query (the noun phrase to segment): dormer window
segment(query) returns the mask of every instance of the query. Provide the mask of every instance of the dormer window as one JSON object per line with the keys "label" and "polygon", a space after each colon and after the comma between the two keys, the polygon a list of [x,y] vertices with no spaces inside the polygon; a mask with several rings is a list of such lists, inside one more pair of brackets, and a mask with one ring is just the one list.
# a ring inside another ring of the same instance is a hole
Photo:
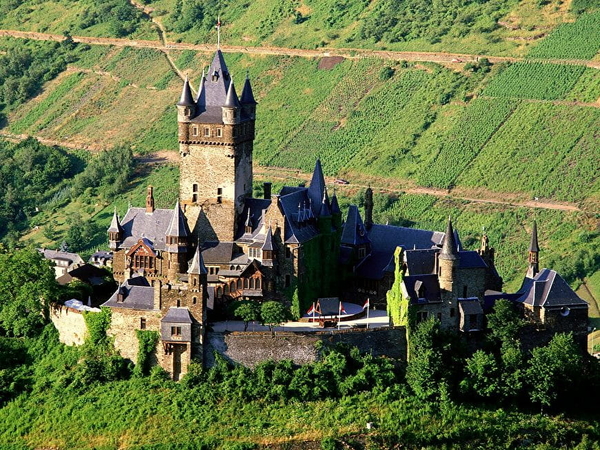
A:
{"label": "dormer window", "polygon": [[363,258],[366,256],[366,249],[364,247],[360,247],[358,250],[358,258],[362,259]]}
{"label": "dormer window", "polygon": [[215,70],[212,75],[211,78],[211,79],[213,82],[217,82],[219,78],[219,75],[217,70]]}

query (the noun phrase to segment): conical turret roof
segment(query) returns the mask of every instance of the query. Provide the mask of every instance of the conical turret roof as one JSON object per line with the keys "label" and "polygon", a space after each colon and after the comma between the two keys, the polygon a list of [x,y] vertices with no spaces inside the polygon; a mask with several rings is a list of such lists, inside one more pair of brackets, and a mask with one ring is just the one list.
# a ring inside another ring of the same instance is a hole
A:
{"label": "conical turret roof", "polygon": [[205,87],[206,79],[204,71],[204,69],[202,75],[200,82],[198,90],[198,94],[196,100],[197,105],[202,108],[206,106],[206,96]]}
{"label": "conical turret roof", "polygon": [[331,199],[331,213],[334,214],[340,214],[341,212],[338,201],[337,196],[334,191],[334,193]]}
{"label": "conical turret roof", "polygon": [[442,259],[453,260],[458,259],[458,253],[456,241],[451,219],[449,216],[446,232],[444,238],[442,249],[439,257]]}
{"label": "conical turret roof", "polygon": [[121,225],[117,214],[116,210],[115,208],[113,215],[113,216],[108,232],[116,232],[114,233],[121,232],[123,230]]}
{"label": "conical turret roof", "polygon": [[241,106],[235,89],[233,81],[231,81],[229,85],[229,90],[228,88],[227,97],[224,106],[232,108]]}
{"label": "conical turret roof", "polygon": [[[312,203],[312,208],[321,208],[322,201],[325,190],[325,182],[320,159],[317,159],[308,191],[308,195]],[[318,213],[321,209],[317,209],[313,211]]]}
{"label": "conical turret roof", "polygon": [[262,247],[261,248],[264,252],[264,250],[271,251],[274,249],[273,242],[272,232],[271,227],[269,227]]}
{"label": "conical turret roof", "polygon": [[200,248],[200,246],[198,246],[195,253],[189,268],[188,270],[188,274],[193,274],[200,275],[207,274],[207,270],[205,266]]}
{"label": "conical turret roof", "polygon": [[195,102],[194,101],[189,82],[189,78],[188,80],[187,76],[184,82],[182,91],[180,99],[178,103],[177,102],[177,106],[194,106]]}
{"label": "conical turret roof", "polygon": [[534,221],[532,231],[530,244],[529,249],[530,252],[539,252],[538,238],[537,233],[537,226],[536,221]]}
{"label": "conical turret roof", "polygon": [[257,104],[254,97],[249,76],[247,74],[245,81],[242,92],[241,98],[240,100],[242,104]]}
{"label": "conical turret roof", "polygon": [[329,203],[326,190],[324,192],[319,215],[321,217],[326,217],[331,216],[331,211],[329,205]]}
{"label": "conical turret roof", "polygon": [[167,236],[187,237],[189,234],[188,230],[183,213],[181,210],[179,200],[177,200],[173,213],[166,235]]}

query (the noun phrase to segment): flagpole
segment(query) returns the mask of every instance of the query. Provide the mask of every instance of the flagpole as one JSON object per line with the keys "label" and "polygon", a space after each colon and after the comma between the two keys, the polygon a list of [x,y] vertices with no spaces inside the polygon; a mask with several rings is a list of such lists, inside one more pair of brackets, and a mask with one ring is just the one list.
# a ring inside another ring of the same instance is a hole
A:
{"label": "flagpole", "polygon": [[369,326],[369,314],[370,304],[370,300],[368,297],[367,302],[367,316],[366,327],[368,330]]}
{"label": "flagpole", "polygon": [[315,319],[315,302],[313,302],[313,306],[312,304],[313,308],[312,313],[313,323],[314,325]]}
{"label": "flagpole", "polygon": [[339,302],[338,315],[338,331],[340,328],[341,312],[342,307],[341,305],[341,301]]}

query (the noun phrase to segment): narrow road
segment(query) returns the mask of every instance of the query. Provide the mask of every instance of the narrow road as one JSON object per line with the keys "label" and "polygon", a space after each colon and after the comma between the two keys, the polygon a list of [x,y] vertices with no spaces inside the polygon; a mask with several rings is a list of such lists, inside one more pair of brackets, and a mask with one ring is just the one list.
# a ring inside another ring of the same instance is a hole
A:
{"label": "narrow road", "polygon": [[[221,45],[221,51],[228,53],[241,53],[263,55],[293,56],[310,58],[329,57],[341,57],[347,59],[376,58],[398,61],[424,61],[442,63],[461,63],[477,61],[481,58],[488,58],[492,63],[503,62],[514,62],[526,60],[521,57],[506,57],[487,55],[460,54],[441,52],[406,52],[373,50],[346,48],[298,49],[275,47],[260,47],[225,45]],[[74,42],[96,45],[109,45],[123,47],[153,48],[161,51],[170,50],[191,50],[201,52],[212,52],[216,49],[214,44],[167,43],[154,41],[95,37],[71,36]],[[61,41],[65,39],[62,35],[56,34],[20,31],[14,30],[0,30],[0,36],[8,36],[16,38],[39,40]],[[577,60],[567,59],[563,60],[543,59],[535,59],[535,61],[556,64],[565,64],[585,66],[600,69],[600,61]]]}

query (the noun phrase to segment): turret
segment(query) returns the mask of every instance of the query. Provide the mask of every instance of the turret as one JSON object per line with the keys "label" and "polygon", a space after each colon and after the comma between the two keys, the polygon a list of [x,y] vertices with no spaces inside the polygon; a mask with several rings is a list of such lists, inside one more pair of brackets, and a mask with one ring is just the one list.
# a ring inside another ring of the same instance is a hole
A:
{"label": "turret", "polygon": [[188,243],[189,233],[183,213],[180,207],[179,201],[177,201],[166,234],[166,250],[169,260],[167,277],[171,280],[176,280],[179,274],[184,271],[187,260],[186,256],[188,249]]}
{"label": "turret", "polygon": [[112,220],[110,226],[108,230],[109,240],[109,246],[112,251],[116,251],[123,237],[123,229],[121,225],[115,208]]}
{"label": "turret", "polygon": [[274,248],[272,232],[271,227],[269,226],[265,239],[261,248],[262,252],[262,257],[263,265],[271,266],[274,258]]}
{"label": "turret", "polygon": [[241,97],[240,102],[244,111],[247,116],[253,120],[255,119],[257,102],[255,100],[252,89],[249,77],[247,74]]}
{"label": "turret", "polygon": [[193,98],[188,78],[186,77],[183,87],[179,102],[177,103],[178,117],[178,122],[187,122],[193,117],[195,113],[196,103]]}
{"label": "turret", "polygon": [[152,185],[147,187],[146,208],[146,213],[149,214],[153,213],[155,208],[155,204],[153,194],[153,189]]}
{"label": "turret", "polygon": [[373,192],[370,186],[365,190],[365,225],[368,231],[370,230],[373,224],[373,205],[374,207],[373,198]]}
{"label": "turret", "polygon": [[201,251],[199,244],[189,265],[190,266],[187,272],[189,276],[189,285],[191,290],[196,291],[200,291],[206,284],[208,271],[205,267]]}
{"label": "turret", "polygon": [[539,249],[537,231],[537,226],[536,221],[534,221],[528,253],[528,265],[529,263],[527,274],[526,276],[529,278],[535,277],[539,272]]}
{"label": "turret", "polygon": [[227,125],[234,125],[239,123],[241,119],[241,105],[238,99],[235,89],[234,85],[233,80],[229,83],[229,87],[225,103],[222,107],[222,115],[223,123]]}
{"label": "turret", "polygon": [[452,292],[456,278],[460,258],[458,253],[456,241],[451,219],[449,217],[442,248],[438,256],[438,272],[440,288],[446,291]]}

